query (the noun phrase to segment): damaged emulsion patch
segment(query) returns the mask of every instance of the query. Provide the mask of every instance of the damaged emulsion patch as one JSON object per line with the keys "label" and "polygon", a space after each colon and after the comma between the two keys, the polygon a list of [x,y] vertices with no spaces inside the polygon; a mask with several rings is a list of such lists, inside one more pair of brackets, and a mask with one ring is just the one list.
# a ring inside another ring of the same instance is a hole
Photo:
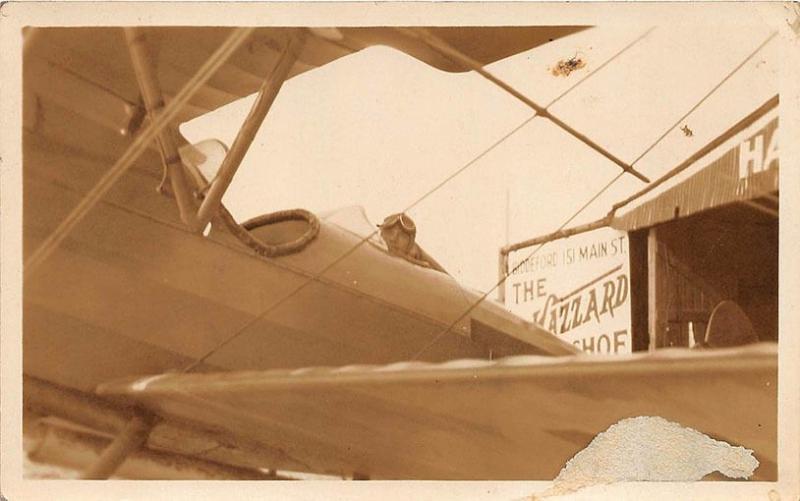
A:
{"label": "damaged emulsion patch", "polygon": [[576,55],[571,58],[566,60],[562,59],[553,67],[550,70],[553,76],[569,76],[570,73],[576,70],[583,68],[586,64],[582,58]]}
{"label": "damaged emulsion patch", "polygon": [[595,437],[590,444],[571,459],[560,472],[550,489],[533,497],[534,499],[565,494],[594,485],[631,481],[697,481],[709,474],[717,471],[730,478],[749,478],[759,464],[749,449],[713,439],[695,430],[661,418],[644,416],[623,419]]}

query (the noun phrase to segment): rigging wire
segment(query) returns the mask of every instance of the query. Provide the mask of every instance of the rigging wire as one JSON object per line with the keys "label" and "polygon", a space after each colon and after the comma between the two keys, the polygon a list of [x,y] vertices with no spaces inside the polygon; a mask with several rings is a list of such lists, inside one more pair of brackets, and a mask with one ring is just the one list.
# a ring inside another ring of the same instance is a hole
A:
{"label": "rigging wire", "polygon": [[[541,243],[524,259],[519,262],[511,271],[507,271],[501,279],[490,289],[483,294],[463,313],[444,330],[438,334],[412,357],[411,361],[414,361],[438,341],[443,336],[452,330],[459,322],[465,318],[502,284],[506,281],[508,277],[534,256],[546,243]],[[625,171],[620,171],[600,190],[586,202],[562,224],[556,231],[560,231],[600,196],[619,179],[625,174]]]}
{"label": "rigging wire", "polygon": [[645,156],[683,121],[700,106],[703,102],[715,92],[759,52],[779,33],[774,31],[755,49],[740,63],[734,68],[719,82],[699,101],[687,112],[675,122],[673,126],[668,129],[660,136],[632,162],[632,165],[638,162]]}
{"label": "rigging wire", "polygon": [[[641,154],[631,163],[631,167],[638,162],[672,131],[747,63],[770,41],[777,35],[777,30],[769,35],[764,41],[741,62],[735,67],[716,85],[708,92],[687,112]],[[523,264],[532,258],[546,243],[541,243],[527,256],[522,260],[510,271],[506,271],[501,279],[490,289],[483,294],[463,313],[457,318],[444,330],[435,336],[431,341],[415,354],[411,361],[415,360],[465,318],[514,273]],[[585,203],[563,223],[556,231],[560,231],[592,203],[603,193],[621,178],[625,171],[621,171],[589,200]]]}
{"label": "rigging wire", "polygon": [[[307,279],[287,294],[274,302],[259,314],[197,359],[183,369],[184,373],[193,370],[215,353],[238,337],[277,308],[295,296],[313,282],[317,281],[327,272],[352,254],[377,234],[379,230],[373,230],[370,234],[362,238],[344,253]],[[439,189],[484,157],[536,118],[539,114],[535,113],[526,119],[483,150],[476,156],[412,202],[403,212],[408,212]],[[652,27],[618,51],[602,64],[576,82],[549,103],[547,108],[553,105],[612,61],[649,35],[656,28]],[[438,336],[435,341],[453,328],[454,324]],[[469,307],[467,314],[473,310],[478,304],[474,304]],[[616,180],[627,171],[621,171]]]}
{"label": "rigging wire", "polygon": [[537,115],[548,120],[627,172],[646,183],[651,182],[648,178],[620,159],[615,155],[553,114],[545,107],[541,106],[506,82],[489,71],[477,61],[455,49],[446,42],[422,28],[415,29],[399,28],[400,31],[416,36],[434,50],[454,63],[460,64],[482,76],[535,111]]}

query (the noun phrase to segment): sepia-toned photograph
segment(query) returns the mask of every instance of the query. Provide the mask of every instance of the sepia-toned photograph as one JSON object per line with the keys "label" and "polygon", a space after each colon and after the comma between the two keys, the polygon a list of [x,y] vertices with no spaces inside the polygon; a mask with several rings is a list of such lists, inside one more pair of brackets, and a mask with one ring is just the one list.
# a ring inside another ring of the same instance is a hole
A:
{"label": "sepia-toned photograph", "polygon": [[[13,406],[18,425],[3,427],[3,453],[17,455],[20,479],[57,489],[68,480],[171,480],[344,481],[402,480],[544,481],[516,488],[514,499],[600,499],[616,483],[647,482],[760,487],[753,499],[797,499],[797,463],[780,459],[797,451],[797,342],[789,322],[797,284],[783,258],[794,253],[796,213],[781,225],[782,204],[797,206],[798,176],[782,180],[781,163],[797,126],[783,115],[799,98],[785,87],[791,52],[800,50],[800,10],[789,4],[727,4],[714,22],[713,7],[678,3],[656,16],[649,10],[620,10],[550,4],[539,19],[534,4],[456,5],[394,6],[397,17],[336,17],[334,4],[312,19],[286,15],[292,5],[197,6],[198,20],[162,16],[160,8],[192,14],[192,6],[131,4],[132,15],[77,22],[25,17],[25,4],[4,4],[3,41],[15,58],[2,87],[17,87],[16,120],[3,121],[3,190],[3,233],[3,338],[3,381],[4,419]],[[351,8],[387,13],[378,5]],[[463,11],[467,22],[447,19]]]}

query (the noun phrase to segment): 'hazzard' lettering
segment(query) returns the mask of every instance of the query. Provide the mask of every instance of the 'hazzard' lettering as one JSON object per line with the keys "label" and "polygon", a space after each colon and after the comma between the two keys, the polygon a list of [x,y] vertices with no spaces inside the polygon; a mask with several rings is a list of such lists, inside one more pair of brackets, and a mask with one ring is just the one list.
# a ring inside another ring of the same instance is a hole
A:
{"label": "'hazzard' lettering", "polygon": [[613,318],[615,310],[625,304],[628,298],[629,290],[629,283],[628,276],[622,273],[593,287],[562,301],[556,295],[550,295],[547,299],[543,308],[533,314],[533,321],[555,334],[563,334],[590,322],[601,323],[604,317],[608,316]]}

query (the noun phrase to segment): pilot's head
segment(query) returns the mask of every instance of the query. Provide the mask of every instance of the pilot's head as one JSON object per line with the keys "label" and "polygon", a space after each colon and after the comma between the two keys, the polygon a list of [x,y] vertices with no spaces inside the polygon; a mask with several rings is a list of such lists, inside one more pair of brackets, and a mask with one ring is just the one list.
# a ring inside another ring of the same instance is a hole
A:
{"label": "pilot's head", "polygon": [[398,213],[386,217],[383,223],[379,225],[381,236],[386,243],[390,251],[394,253],[407,254],[413,249],[415,243],[416,227],[412,219],[403,213]]}

